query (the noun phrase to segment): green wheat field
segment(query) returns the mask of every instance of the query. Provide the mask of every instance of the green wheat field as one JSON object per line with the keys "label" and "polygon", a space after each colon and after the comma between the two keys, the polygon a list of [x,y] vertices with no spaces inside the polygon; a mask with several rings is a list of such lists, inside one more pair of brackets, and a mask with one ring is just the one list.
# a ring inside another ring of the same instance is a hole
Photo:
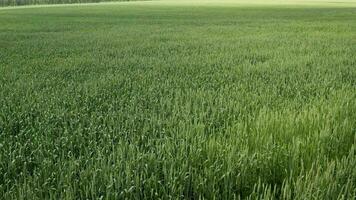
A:
{"label": "green wheat field", "polygon": [[119,2],[63,5],[36,5],[0,8],[0,199],[102,199],[259,199],[314,200],[356,199],[356,0],[331,1],[323,0],[253,0],[207,0],[193,1],[165,0],[158,1]]}

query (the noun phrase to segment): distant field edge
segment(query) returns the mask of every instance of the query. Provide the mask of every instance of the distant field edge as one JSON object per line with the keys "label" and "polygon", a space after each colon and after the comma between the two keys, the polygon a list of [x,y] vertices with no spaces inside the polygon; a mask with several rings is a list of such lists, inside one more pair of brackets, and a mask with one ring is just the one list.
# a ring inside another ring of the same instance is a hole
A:
{"label": "distant field edge", "polygon": [[314,7],[323,8],[321,7],[330,8],[356,8],[356,0],[331,1],[325,0],[0,0],[0,9],[26,8],[30,8],[62,6],[95,5],[105,5],[127,3],[133,3],[135,2],[141,4],[143,1],[145,5],[161,6],[187,7],[258,7],[264,7],[299,8]]}
{"label": "distant field edge", "polygon": [[103,3],[120,2],[124,2],[143,1],[150,1],[148,0],[0,0],[0,8],[7,8],[28,6],[35,7],[39,6],[56,5],[67,5],[86,4],[92,4]]}

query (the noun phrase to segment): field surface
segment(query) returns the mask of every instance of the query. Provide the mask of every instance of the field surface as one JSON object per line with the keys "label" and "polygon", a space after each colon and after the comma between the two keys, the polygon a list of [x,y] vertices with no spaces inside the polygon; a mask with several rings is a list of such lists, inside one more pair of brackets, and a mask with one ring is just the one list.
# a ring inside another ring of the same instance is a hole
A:
{"label": "field surface", "polygon": [[356,199],[356,1],[347,0],[339,1],[180,1],[176,0],[51,6],[35,6],[0,9],[0,199],[241,199]]}

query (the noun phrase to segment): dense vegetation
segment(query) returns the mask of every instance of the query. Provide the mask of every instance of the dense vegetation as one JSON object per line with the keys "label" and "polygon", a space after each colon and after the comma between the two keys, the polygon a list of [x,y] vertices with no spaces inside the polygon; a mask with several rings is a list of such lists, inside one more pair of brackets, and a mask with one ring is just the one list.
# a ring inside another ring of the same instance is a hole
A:
{"label": "dense vegetation", "polygon": [[356,11],[355,7],[281,6],[195,6],[155,2],[87,6],[71,6],[23,9],[0,9],[0,199],[159,199],[195,199],[202,198],[235,199],[242,198],[259,199],[356,199]]}
{"label": "dense vegetation", "polygon": [[131,1],[129,0],[0,0],[0,7],[9,6],[13,6],[30,5],[49,4],[64,4],[81,3],[95,3],[102,2],[121,1]]}

